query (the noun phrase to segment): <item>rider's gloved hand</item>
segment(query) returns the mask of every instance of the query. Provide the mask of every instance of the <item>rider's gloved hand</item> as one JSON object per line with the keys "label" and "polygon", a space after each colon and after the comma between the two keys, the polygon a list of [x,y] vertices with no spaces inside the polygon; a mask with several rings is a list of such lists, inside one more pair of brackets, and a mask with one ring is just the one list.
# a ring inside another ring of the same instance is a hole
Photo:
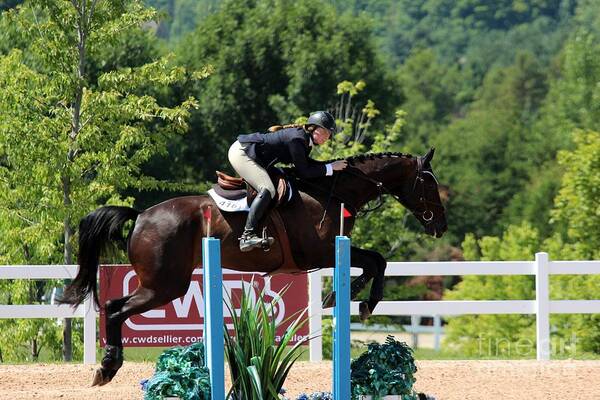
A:
{"label": "rider's gloved hand", "polygon": [[345,160],[339,160],[332,163],[332,167],[334,171],[340,171],[346,168],[347,166],[347,161]]}

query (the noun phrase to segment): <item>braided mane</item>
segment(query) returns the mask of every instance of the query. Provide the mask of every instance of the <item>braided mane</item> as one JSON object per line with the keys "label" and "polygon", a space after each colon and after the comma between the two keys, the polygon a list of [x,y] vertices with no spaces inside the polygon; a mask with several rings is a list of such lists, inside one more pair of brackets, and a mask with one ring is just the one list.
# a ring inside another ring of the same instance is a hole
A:
{"label": "braided mane", "polygon": [[354,164],[370,160],[386,158],[413,158],[412,154],[406,154],[398,152],[383,152],[379,153],[370,153],[360,154],[352,156],[345,158],[339,158],[326,161],[328,163],[336,161],[344,160],[348,161],[349,164],[354,165]]}

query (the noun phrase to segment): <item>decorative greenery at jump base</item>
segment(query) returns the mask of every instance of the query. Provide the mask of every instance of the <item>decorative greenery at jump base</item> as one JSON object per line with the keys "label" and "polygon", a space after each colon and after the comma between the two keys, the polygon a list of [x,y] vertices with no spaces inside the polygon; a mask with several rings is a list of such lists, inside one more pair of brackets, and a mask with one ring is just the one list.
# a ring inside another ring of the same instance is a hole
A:
{"label": "decorative greenery at jump base", "polygon": [[[228,399],[236,400],[261,399],[286,399],[283,384],[293,364],[301,356],[303,342],[298,343],[288,351],[287,346],[290,340],[306,322],[303,314],[291,316],[294,320],[279,343],[275,344],[276,327],[272,303],[267,306],[261,293],[254,304],[244,289],[242,296],[239,316],[233,312],[235,337],[230,337],[223,322],[221,289],[222,283],[220,276],[220,249],[218,239],[206,238],[203,244],[205,276],[204,284],[205,308],[205,335],[206,349],[202,343],[167,350],[158,358],[155,375],[142,383],[146,400],[156,400],[171,396],[192,400],[225,400],[224,387],[222,342],[209,340],[224,333],[226,355],[233,384],[227,395]],[[309,395],[301,394],[296,400],[330,400],[379,398],[389,395],[397,395],[397,399],[412,400],[425,397],[413,391],[415,367],[412,351],[407,345],[396,341],[389,335],[384,345],[374,343],[369,345],[368,351],[350,364],[350,239],[339,236],[336,240],[336,269],[334,283],[337,300],[335,311],[333,394],[328,392],[317,392]],[[209,370],[217,372],[210,375]]]}

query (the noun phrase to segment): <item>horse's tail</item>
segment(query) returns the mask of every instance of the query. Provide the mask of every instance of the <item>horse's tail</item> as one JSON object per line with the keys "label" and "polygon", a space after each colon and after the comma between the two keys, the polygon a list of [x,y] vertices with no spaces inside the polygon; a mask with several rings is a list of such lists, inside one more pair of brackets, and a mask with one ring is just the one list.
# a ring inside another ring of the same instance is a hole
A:
{"label": "horse's tail", "polygon": [[90,213],[81,220],[79,226],[79,248],[78,259],[79,269],[75,278],[66,288],[58,302],[75,306],[80,305],[92,292],[95,302],[99,307],[99,302],[97,290],[97,274],[100,255],[103,250],[115,242],[123,244],[126,248],[126,242],[122,234],[122,228],[127,221],[136,219],[141,212],[129,207],[117,206],[104,206]]}

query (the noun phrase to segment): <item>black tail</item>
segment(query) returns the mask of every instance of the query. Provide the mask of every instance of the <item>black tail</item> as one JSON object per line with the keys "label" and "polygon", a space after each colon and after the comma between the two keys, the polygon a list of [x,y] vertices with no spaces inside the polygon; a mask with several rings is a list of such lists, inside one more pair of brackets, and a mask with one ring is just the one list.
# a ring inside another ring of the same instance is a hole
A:
{"label": "black tail", "polygon": [[104,206],[90,213],[81,220],[79,226],[79,248],[78,259],[79,269],[75,278],[66,288],[58,302],[78,306],[92,293],[97,307],[99,303],[97,289],[97,273],[101,251],[114,242],[127,244],[122,235],[123,225],[129,220],[135,220],[140,212],[130,207],[116,206]]}

